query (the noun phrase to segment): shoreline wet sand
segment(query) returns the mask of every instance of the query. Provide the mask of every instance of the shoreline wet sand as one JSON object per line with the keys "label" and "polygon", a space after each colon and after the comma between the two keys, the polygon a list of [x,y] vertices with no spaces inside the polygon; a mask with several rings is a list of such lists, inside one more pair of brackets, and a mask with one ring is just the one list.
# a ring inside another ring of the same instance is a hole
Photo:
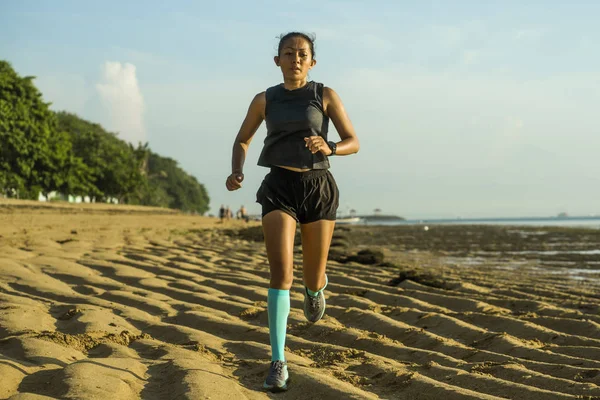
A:
{"label": "shoreline wet sand", "polygon": [[270,360],[266,308],[268,269],[259,223],[233,221],[221,225],[217,219],[184,215],[167,210],[99,205],[41,204],[0,200],[0,399],[196,399],[200,398],[371,399],[587,399],[600,398],[600,270],[600,230],[566,228],[475,226],[388,227],[337,227],[330,256],[327,316],[315,325],[306,322],[302,314],[301,259],[298,246],[286,351],[294,384],[286,394],[266,394],[259,389]]}

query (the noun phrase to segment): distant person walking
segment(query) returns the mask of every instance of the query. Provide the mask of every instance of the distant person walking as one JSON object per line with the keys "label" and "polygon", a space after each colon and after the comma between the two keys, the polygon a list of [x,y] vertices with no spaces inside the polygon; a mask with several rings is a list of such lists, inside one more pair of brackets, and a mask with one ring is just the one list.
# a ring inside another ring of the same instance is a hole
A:
{"label": "distant person walking", "polygon": [[242,219],[246,222],[250,221],[249,220],[249,217],[247,213],[246,209],[244,205],[242,205],[238,211],[238,215],[240,219]]}
{"label": "distant person walking", "polygon": [[219,210],[219,215],[220,221],[222,224],[225,217],[225,214],[226,210],[224,206],[225,205],[221,205],[220,209]]}
{"label": "distant person walking", "polygon": [[[270,267],[270,283],[268,293],[268,317],[272,355],[270,368],[263,386],[270,391],[287,391],[289,376],[284,353],[287,321],[290,309],[290,290],[293,279],[293,250],[296,224],[300,222],[303,254],[304,314],[309,321],[316,322],[322,318],[325,310],[324,290],[327,285],[326,264],[334,228],[339,199],[338,187],[329,169],[329,156],[355,154],[359,149],[359,142],[349,118],[339,97],[334,90],[319,83],[307,80],[308,72],[316,65],[314,39],[303,33],[292,32],[280,37],[277,56],[273,59],[283,74],[283,83],[271,87],[255,96],[234,142],[232,158],[232,171],[225,183],[229,191],[240,189],[244,178],[243,167],[250,142],[263,120],[266,120],[267,134],[257,165],[270,168],[256,194],[257,201],[262,207],[262,223],[268,260]],[[330,118],[341,138],[339,142],[328,141],[328,126]]]}

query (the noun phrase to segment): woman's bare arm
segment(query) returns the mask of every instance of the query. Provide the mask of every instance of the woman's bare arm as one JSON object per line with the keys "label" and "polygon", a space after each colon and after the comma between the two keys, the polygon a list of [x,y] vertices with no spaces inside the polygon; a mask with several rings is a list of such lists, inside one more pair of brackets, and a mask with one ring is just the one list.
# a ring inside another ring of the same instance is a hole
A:
{"label": "woman's bare arm", "polygon": [[264,119],[265,107],[266,101],[265,92],[261,92],[254,97],[248,109],[247,114],[234,141],[232,156],[232,170],[231,175],[227,178],[226,185],[229,191],[235,190],[240,188],[243,180],[243,168],[248,148],[253,137]]}
{"label": "woman's bare arm", "polygon": [[353,126],[346,112],[342,102],[339,96],[332,88],[324,87],[323,97],[325,113],[330,118],[334,125],[342,140],[336,144],[336,155],[348,155],[356,153],[359,151],[360,145]]}

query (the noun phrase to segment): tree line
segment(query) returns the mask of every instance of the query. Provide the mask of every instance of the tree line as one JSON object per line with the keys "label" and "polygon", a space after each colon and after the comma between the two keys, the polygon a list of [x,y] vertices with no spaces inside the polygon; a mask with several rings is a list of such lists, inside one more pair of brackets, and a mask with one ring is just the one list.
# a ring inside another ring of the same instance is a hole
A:
{"label": "tree line", "polygon": [[116,134],[105,130],[101,125],[85,120],[74,114],[65,111],[55,112],[50,109],[50,103],[44,102],[42,95],[33,82],[34,76],[20,77],[8,62],[0,60],[0,195],[36,200],[40,194],[47,196],[54,191],[66,195],[80,196],[103,202],[116,199],[121,203],[165,207],[203,214],[209,209],[209,196],[203,184],[179,167],[175,160],[161,156],[151,151],[147,143],[135,146],[118,138]]}

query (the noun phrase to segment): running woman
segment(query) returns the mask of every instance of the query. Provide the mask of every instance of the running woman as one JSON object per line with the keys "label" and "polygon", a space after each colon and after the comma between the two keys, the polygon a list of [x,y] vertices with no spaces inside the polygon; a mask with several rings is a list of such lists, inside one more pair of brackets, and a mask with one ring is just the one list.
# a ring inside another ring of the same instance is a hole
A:
{"label": "running woman", "polygon": [[[314,323],[321,319],[325,311],[325,297],[323,291],[327,285],[326,264],[334,228],[339,199],[338,187],[330,171],[329,157],[348,155],[358,152],[359,142],[351,122],[337,93],[321,83],[307,80],[308,73],[316,65],[314,39],[304,33],[292,32],[281,36],[274,62],[283,74],[283,83],[271,87],[255,96],[234,142],[232,158],[232,172],[226,180],[226,188],[231,191],[241,188],[244,177],[243,167],[250,142],[264,119],[266,121],[267,133],[258,162],[259,166],[270,168],[255,196],[262,207],[262,224],[270,270],[270,282],[267,301],[272,361],[263,388],[274,392],[287,390],[289,378],[284,351],[287,321],[290,310],[290,290],[293,280],[293,252],[296,224],[300,223],[303,259],[304,313],[307,320]],[[327,141],[328,125],[330,118],[340,136],[340,142]]]}

